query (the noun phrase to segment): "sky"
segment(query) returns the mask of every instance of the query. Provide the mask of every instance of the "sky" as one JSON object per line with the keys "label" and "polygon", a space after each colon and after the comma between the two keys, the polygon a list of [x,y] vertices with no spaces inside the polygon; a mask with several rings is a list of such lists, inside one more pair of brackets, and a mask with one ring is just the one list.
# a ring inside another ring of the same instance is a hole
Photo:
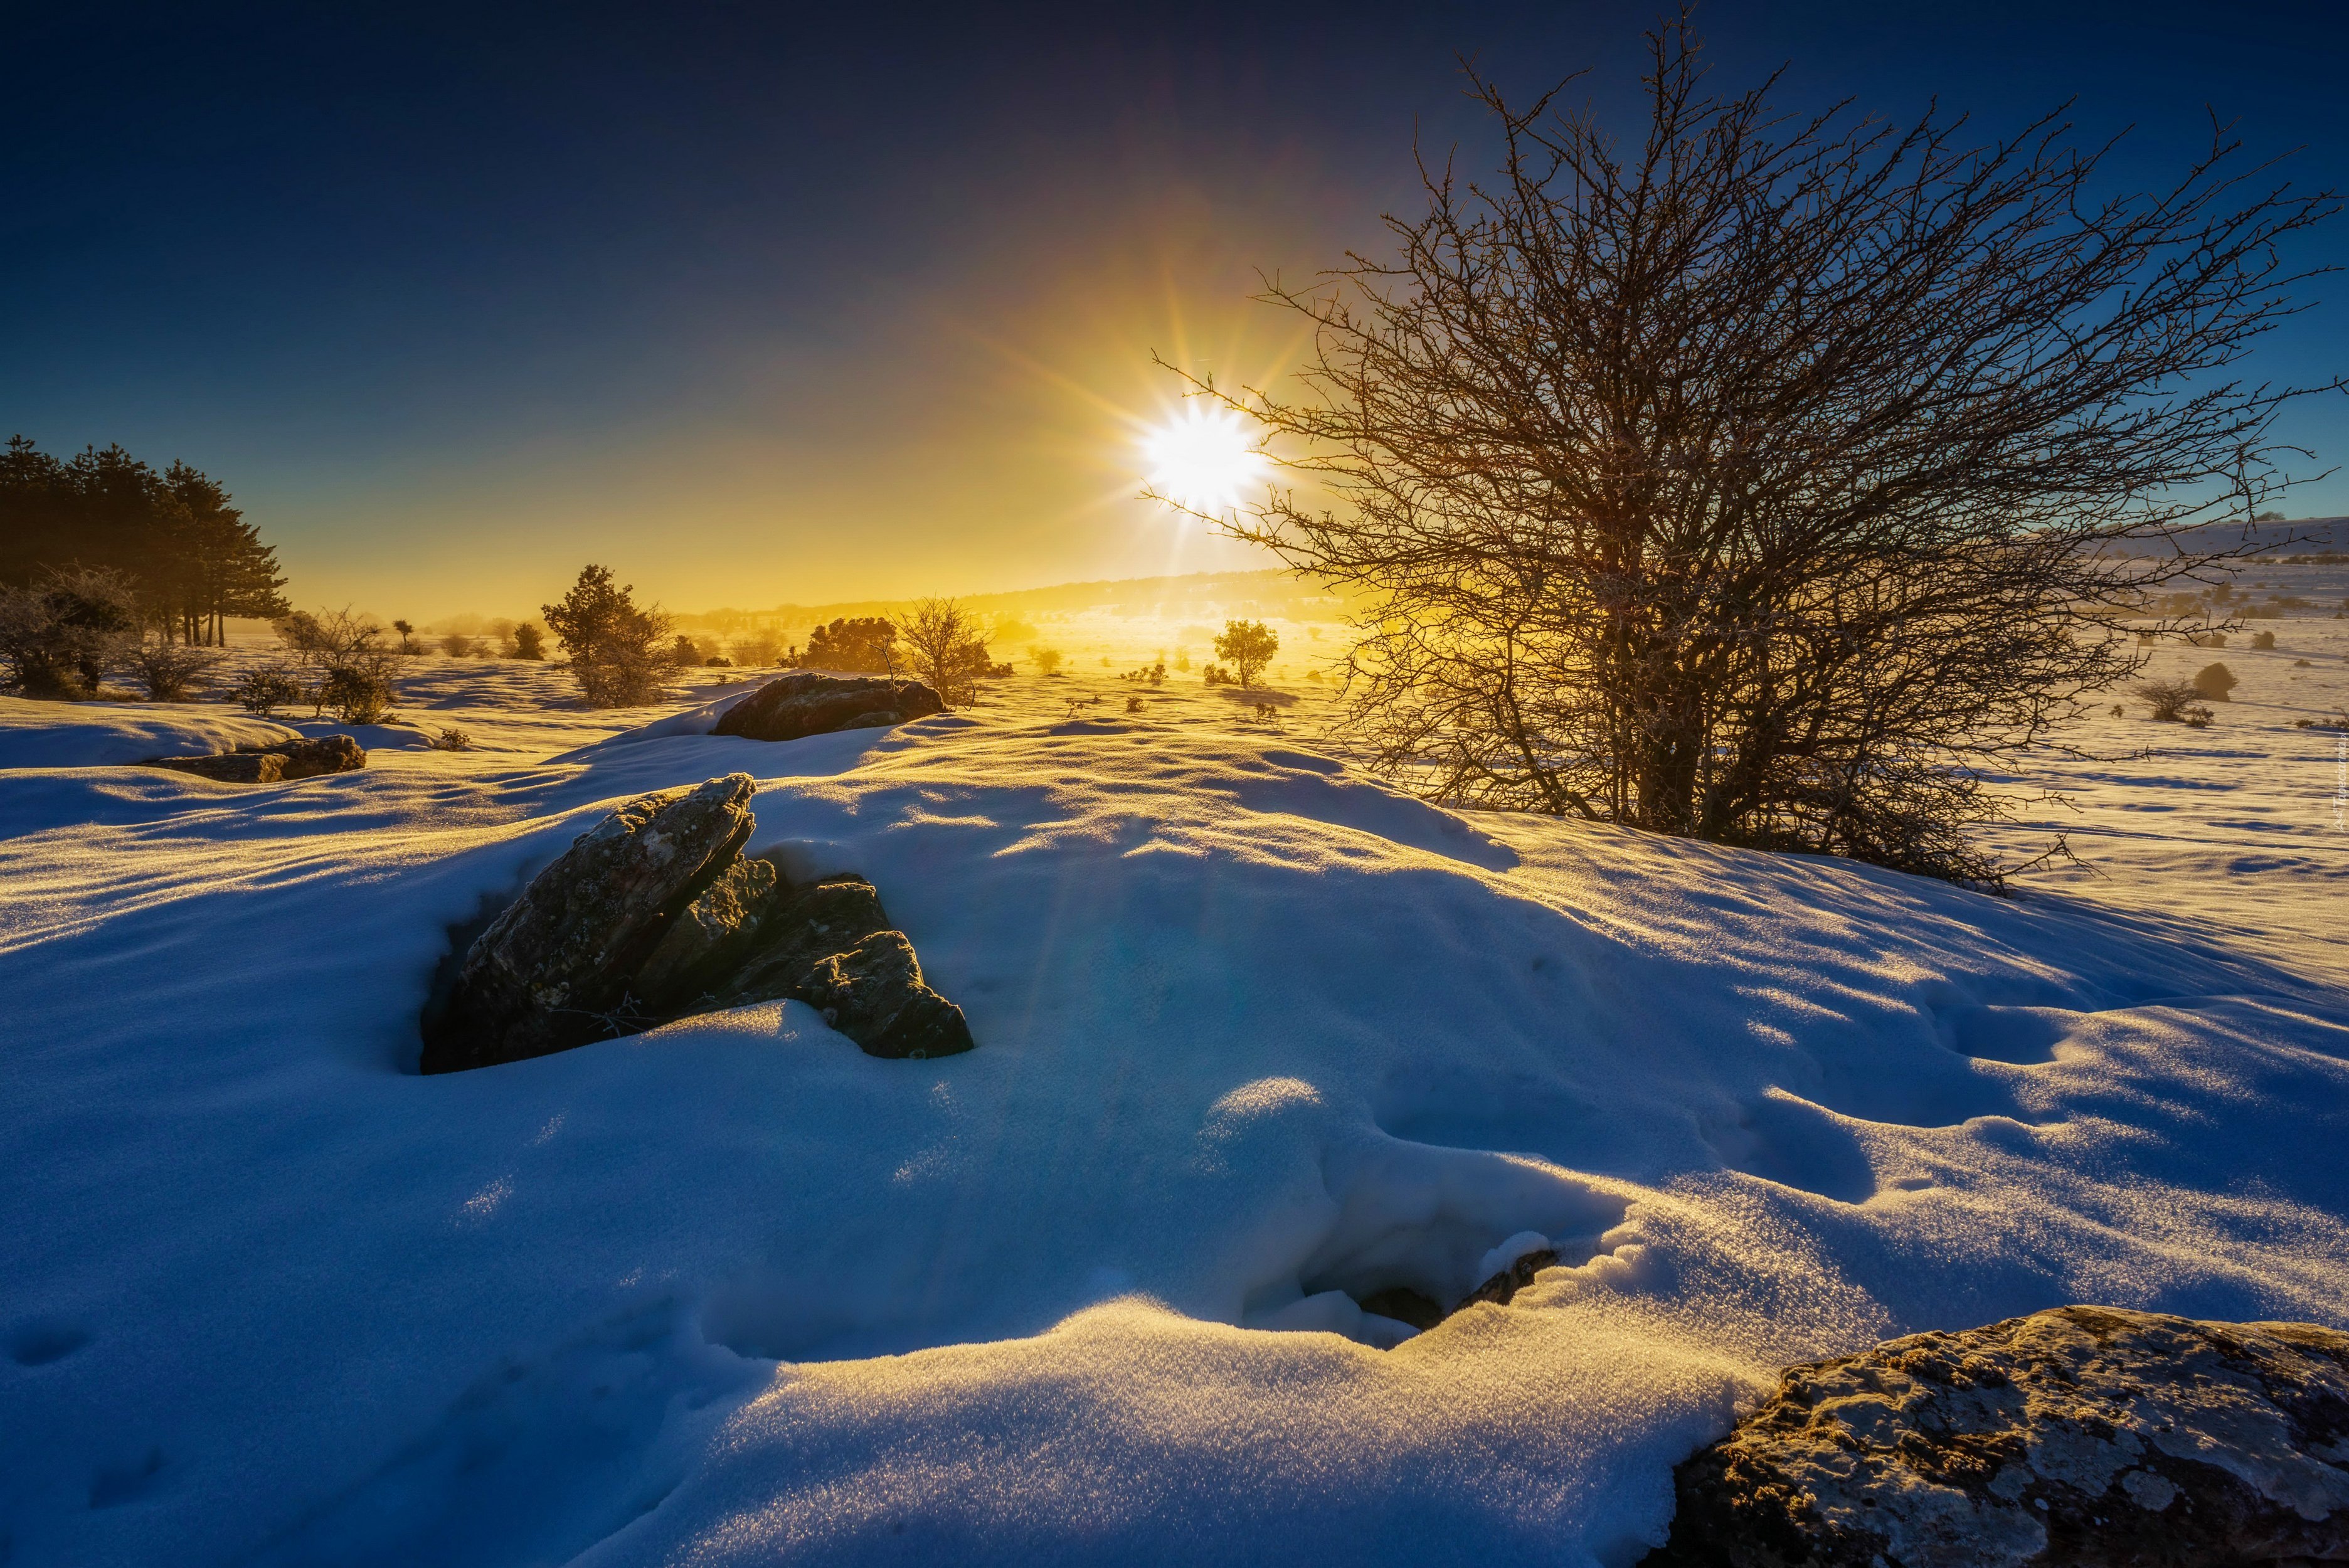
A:
{"label": "sky", "polygon": [[[1415,207],[1414,146],[1475,166],[1487,129],[1461,93],[1463,56],[1519,95],[1587,71],[1571,91],[1630,126],[1649,5],[1054,6],[46,7],[0,2],[0,425],[59,453],[115,440],[159,466],[181,458],[227,485],[281,555],[295,602],[415,616],[528,614],[594,560],[676,610],[1006,590],[1061,582],[1271,564],[1143,500],[1139,431],[1175,407],[1177,384],[1152,356],[1227,380],[1276,381],[1296,360],[1294,325],[1250,298],[1261,273],[1299,278],[1381,242],[1380,214]],[[2154,184],[2206,144],[2214,109],[2302,185],[2349,187],[2349,13],[2336,5],[1714,3],[1696,14],[1719,84],[1736,88],[1783,65],[1787,104],[1857,103],[1897,118],[1936,100],[1995,131],[2069,100],[2083,141],[2127,130],[2113,175]],[[2256,371],[2277,380],[2325,380],[2349,370],[2349,296],[2300,316],[2261,350]],[[2328,467],[2349,456],[2349,398],[2300,405],[2282,429]],[[2300,491],[2294,514],[2349,512],[2349,480]],[[2349,220],[2337,220],[2302,260],[2349,253]]]}

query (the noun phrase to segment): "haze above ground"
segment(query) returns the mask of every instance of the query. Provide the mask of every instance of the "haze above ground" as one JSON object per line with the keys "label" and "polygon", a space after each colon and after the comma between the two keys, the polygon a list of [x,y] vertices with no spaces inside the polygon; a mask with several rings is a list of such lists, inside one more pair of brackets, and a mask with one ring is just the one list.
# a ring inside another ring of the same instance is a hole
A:
{"label": "haze above ground", "polygon": [[[704,7],[356,15],[255,7],[84,10],[10,19],[16,73],[0,111],[11,202],[0,223],[0,425],[60,452],[116,440],[156,464],[181,457],[225,483],[280,552],[296,600],[416,616],[528,613],[593,559],[677,610],[898,598],[1270,565],[1140,500],[1136,428],[1165,414],[1174,386],[1151,353],[1230,381],[1278,377],[1299,351],[1292,322],[1248,300],[1259,268],[1294,277],[1381,245],[1379,212],[1417,209],[1412,141],[1481,170],[1490,150],[1453,57],[1472,54],[1520,98],[1580,68],[1604,118],[1633,127],[1644,5],[1354,7],[1342,15],[1193,6],[833,15]],[[1938,97],[1992,135],[2072,98],[2083,143],[2135,127],[2111,167],[2116,189],[2171,179],[2207,139],[2212,109],[2303,185],[2349,185],[2349,137],[2333,114],[2349,31],[2333,6],[1722,5],[1700,12],[1721,87],[1740,89],[1785,62],[1785,104],[1809,108],[1847,96],[1898,119]],[[2349,311],[2318,307],[2260,350],[2254,377],[2322,381],[2349,359]],[[2337,397],[2299,406],[2279,432],[2334,464],[2344,409]],[[2349,482],[2333,477],[2292,496],[2294,516],[2349,512]],[[2337,222],[2305,260],[2339,253]]]}

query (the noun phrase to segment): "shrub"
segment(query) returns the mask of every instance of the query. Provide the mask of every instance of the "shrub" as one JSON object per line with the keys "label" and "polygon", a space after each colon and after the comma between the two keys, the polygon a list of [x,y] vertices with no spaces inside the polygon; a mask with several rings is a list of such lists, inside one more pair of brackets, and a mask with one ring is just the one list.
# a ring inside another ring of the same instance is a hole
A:
{"label": "shrub", "polygon": [[891,622],[882,617],[837,618],[827,626],[818,625],[811,634],[802,664],[807,667],[854,673],[893,673],[895,666],[897,629]]}
{"label": "shrub", "polygon": [[1063,656],[1058,650],[1046,647],[1038,646],[1030,648],[1028,656],[1037,672],[1040,675],[1049,676],[1058,673]]}
{"label": "shrub", "polygon": [[1278,636],[1261,622],[1227,621],[1225,632],[1214,639],[1214,649],[1219,660],[1229,661],[1235,667],[1237,684],[1244,688],[1254,686],[1256,679],[1279,647]]}
{"label": "shrub", "polygon": [[2224,633],[2210,632],[2189,634],[2186,639],[2189,645],[2199,648],[2222,649],[2227,644],[2228,638]]}
{"label": "shrub", "polygon": [[978,678],[1009,671],[993,664],[973,620],[951,599],[929,598],[920,603],[904,634],[906,660],[915,673],[933,686],[948,707],[967,701],[976,695]]}
{"label": "shrub", "polygon": [[2214,663],[2199,671],[2192,679],[2191,685],[2196,694],[2208,701],[2229,701],[2230,690],[2240,684],[2223,663]]}
{"label": "shrub", "polygon": [[429,748],[454,751],[467,751],[473,748],[474,743],[469,733],[460,728],[442,727],[437,736],[426,742]]}
{"label": "shrub", "polygon": [[2250,645],[2254,651],[2270,651],[2274,649],[2276,645],[2275,633],[2263,630],[2253,634]]}
{"label": "shrub", "polygon": [[443,637],[441,645],[442,653],[448,657],[461,658],[473,656],[476,651],[474,640],[464,634],[452,633]]}
{"label": "shrub", "polygon": [[423,650],[422,645],[415,639],[413,624],[404,619],[396,619],[391,624],[399,640],[398,652],[407,656],[420,654]]}
{"label": "shrub", "polygon": [[668,652],[669,662],[679,669],[699,665],[704,662],[704,655],[700,648],[689,635],[680,633],[676,635]]}
{"label": "shrub", "polygon": [[2158,721],[2173,722],[2180,720],[2186,709],[2195,703],[2199,694],[2193,683],[2175,680],[2147,681],[2135,688],[2135,694],[2150,705],[2152,717]]}
{"label": "shrub", "polygon": [[513,628],[513,658],[533,661],[543,660],[544,656],[544,632],[533,623],[523,622]]}
{"label": "shrub", "polygon": [[109,667],[136,645],[139,620],[132,585],[124,575],[103,568],[38,568],[28,586],[0,588],[0,664],[5,664],[7,684],[36,698],[68,699],[96,693]]}
{"label": "shrub", "polygon": [[783,642],[773,631],[755,630],[732,639],[730,645],[731,655],[738,665],[747,667],[771,668],[782,661]]}
{"label": "shrub", "polygon": [[588,705],[596,707],[638,706],[653,700],[664,677],[670,673],[669,617],[657,607],[639,608],[632,599],[632,585],[616,584],[608,568],[593,564],[584,567],[576,582],[560,603],[542,606],[545,622],[571,654],[571,669]]}
{"label": "shrub", "polygon": [[345,724],[376,724],[391,715],[394,692],[390,681],[374,661],[362,658],[336,662],[327,666],[315,696],[317,706],[333,712],[338,721]]}
{"label": "shrub", "polygon": [[1125,705],[1125,711],[1130,714],[1139,714],[1144,711],[1145,704],[1143,698],[1138,695],[1128,696]]}
{"label": "shrub", "polygon": [[151,634],[142,640],[129,655],[135,679],[145,688],[150,701],[174,703],[192,700],[194,693],[207,684],[205,675],[224,656],[222,653],[183,643],[168,642]]}
{"label": "shrub", "polygon": [[269,665],[247,671],[231,688],[231,696],[238,705],[255,717],[269,717],[277,708],[289,707],[304,699],[304,685],[292,670],[281,665]]}
{"label": "shrub", "polygon": [[1220,685],[1233,685],[1237,683],[1232,676],[1218,665],[1210,664],[1204,667],[1203,676],[1204,684],[1211,686]]}

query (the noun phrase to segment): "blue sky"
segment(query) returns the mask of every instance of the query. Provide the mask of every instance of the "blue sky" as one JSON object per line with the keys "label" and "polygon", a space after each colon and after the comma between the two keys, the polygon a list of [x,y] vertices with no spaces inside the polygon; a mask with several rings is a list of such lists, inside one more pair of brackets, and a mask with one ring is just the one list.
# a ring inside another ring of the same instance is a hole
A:
{"label": "blue sky", "polygon": [[[1553,5],[1255,11],[1214,5],[967,9],[698,6],[519,9],[200,6],[1,11],[0,424],[60,451],[115,439],[158,462],[183,457],[226,482],[282,552],[298,600],[419,615],[522,613],[594,558],[678,609],[996,588],[1246,562],[1138,501],[1132,427],[1170,397],[1151,351],[1239,376],[1278,366],[1289,328],[1247,298],[1257,267],[1307,273],[1378,238],[1379,211],[1413,202],[1412,144],[1480,146],[1453,58],[1466,52],[1519,92],[1582,68],[1602,112],[1630,105],[1647,6]],[[2111,168],[2116,181],[2157,182],[2199,148],[2214,108],[2304,185],[2349,185],[2349,137],[2338,108],[2349,39],[2340,6],[1718,4],[1698,16],[1724,86],[1788,63],[1785,98],[1797,107],[1846,97],[1898,118],[1938,98],[1998,130],[2072,98],[2084,140],[2135,127]],[[2259,373],[2324,380],[2349,367],[2349,308],[2334,303],[2298,320],[2261,352]],[[2349,453],[2349,403],[2337,397],[2297,410],[2285,428],[2329,466]],[[2308,490],[2295,511],[2349,512],[2349,482]],[[2349,227],[2336,222],[2306,259],[2349,253]]]}

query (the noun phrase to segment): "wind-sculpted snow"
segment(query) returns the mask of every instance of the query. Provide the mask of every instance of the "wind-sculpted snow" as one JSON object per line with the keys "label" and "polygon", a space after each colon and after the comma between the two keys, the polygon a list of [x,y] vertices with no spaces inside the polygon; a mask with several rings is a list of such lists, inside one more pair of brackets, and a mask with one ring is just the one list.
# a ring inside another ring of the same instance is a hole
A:
{"label": "wind-sculpted snow", "polygon": [[[614,738],[586,717],[459,708],[480,752],[385,751],[362,773],[236,795],[113,772],[48,773],[0,841],[0,976],[12,1091],[0,1105],[0,1524],[16,1564],[683,1563],[1630,1562],[1666,1532],[1672,1470],[1791,1363],[2082,1299],[2209,1318],[2349,1320],[2349,1008],[2339,992],[2159,922],[2047,896],[2004,903],[1896,875],[1543,820],[1456,816],[1385,792],[1288,734],[1226,717],[1065,718],[1060,700],[1018,700],[882,731],[774,745],[678,731]],[[799,1003],[769,1004],[470,1074],[417,1077],[417,1014],[451,942],[624,799],[745,769],[758,780],[751,846],[791,870],[867,875],[985,1048],[939,1062],[871,1059]],[[1536,1247],[1558,1257],[1506,1306],[1473,1304],[1416,1336],[1359,1302],[1403,1286],[1446,1308]]]}

